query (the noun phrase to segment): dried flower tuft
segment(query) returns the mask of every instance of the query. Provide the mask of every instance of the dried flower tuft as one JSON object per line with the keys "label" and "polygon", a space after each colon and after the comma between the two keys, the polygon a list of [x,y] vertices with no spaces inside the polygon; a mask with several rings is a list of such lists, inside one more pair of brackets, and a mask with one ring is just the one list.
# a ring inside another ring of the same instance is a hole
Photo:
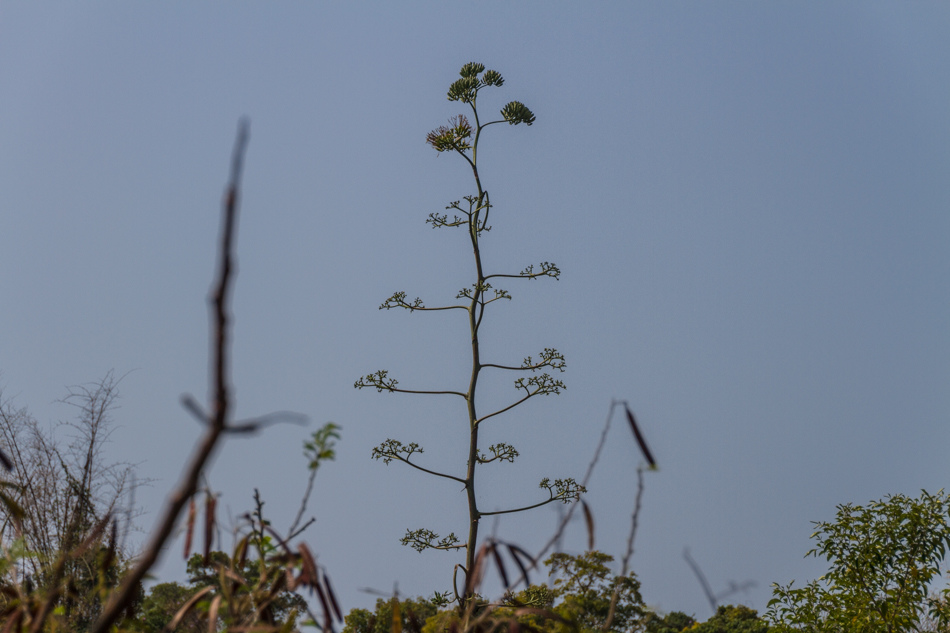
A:
{"label": "dried flower tuft", "polygon": [[457,116],[449,119],[449,125],[441,126],[435,130],[429,132],[426,138],[426,142],[439,152],[451,150],[462,152],[472,147],[468,141],[472,133],[471,125],[465,116],[461,114]]}

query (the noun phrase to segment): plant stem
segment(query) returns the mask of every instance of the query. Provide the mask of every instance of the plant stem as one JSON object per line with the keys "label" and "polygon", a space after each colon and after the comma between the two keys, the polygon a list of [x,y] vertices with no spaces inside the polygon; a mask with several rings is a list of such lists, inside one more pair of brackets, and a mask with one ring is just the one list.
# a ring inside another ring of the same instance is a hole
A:
{"label": "plant stem", "polygon": [[474,592],[476,550],[480,518],[475,491],[475,477],[478,460],[478,420],[475,404],[475,396],[479,373],[481,369],[478,331],[484,307],[479,305],[485,283],[479,247],[479,212],[485,196],[477,171],[477,150],[480,131],[477,112],[474,102],[471,104],[476,122],[476,132],[470,163],[478,191],[478,202],[474,212],[469,215],[469,235],[473,249],[477,278],[468,312],[472,345],[472,370],[467,397],[470,432],[470,439],[466,479],[466,487],[469,510],[469,532],[466,547],[466,578],[463,598],[469,598]]}

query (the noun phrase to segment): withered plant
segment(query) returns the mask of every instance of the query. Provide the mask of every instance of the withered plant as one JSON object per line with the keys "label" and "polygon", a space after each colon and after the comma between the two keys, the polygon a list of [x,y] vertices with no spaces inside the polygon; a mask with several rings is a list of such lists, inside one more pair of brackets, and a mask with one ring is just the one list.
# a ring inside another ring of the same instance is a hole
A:
{"label": "withered plant", "polygon": [[103,592],[115,584],[130,555],[119,536],[118,518],[123,518],[123,538],[140,510],[129,506],[136,483],[132,464],[106,461],[103,450],[114,428],[112,414],[118,396],[118,380],[111,371],[100,382],[72,387],[62,402],[75,408],[80,413],[74,420],[44,427],[25,409],[17,409],[8,401],[0,402],[0,448],[6,457],[6,476],[0,487],[0,543],[3,549],[3,572],[0,576],[0,615],[20,612],[37,595],[56,593],[64,622],[73,627],[87,627],[101,611]]}

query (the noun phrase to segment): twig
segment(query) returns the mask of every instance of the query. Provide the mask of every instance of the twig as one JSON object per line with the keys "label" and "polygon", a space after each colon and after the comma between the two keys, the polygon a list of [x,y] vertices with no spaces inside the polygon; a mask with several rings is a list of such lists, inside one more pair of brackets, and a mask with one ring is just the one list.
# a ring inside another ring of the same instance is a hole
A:
{"label": "twig", "polygon": [[643,480],[643,469],[641,465],[637,469],[638,485],[634,508],[631,520],[631,529],[628,536],[627,545],[627,549],[622,560],[622,567],[621,576],[626,576],[629,566],[629,562],[634,550],[634,541],[638,526],[638,520],[644,487]]}
{"label": "twig", "polygon": [[[638,466],[637,471],[638,485],[634,508],[631,520],[631,527],[627,541],[627,548],[622,560],[621,572],[619,576],[621,578],[625,577],[629,569],[629,562],[632,556],[634,549],[634,541],[638,525],[638,520],[644,486],[643,485],[643,466]],[[607,617],[602,628],[603,631],[608,631],[613,621],[616,612],[616,608],[619,597],[619,586],[612,592],[610,604]]]}
{"label": "twig", "polygon": [[213,362],[212,375],[214,399],[213,406],[214,412],[204,436],[198,444],[178,487],[171,495],[150,541],[135,565],[125,576],[119,588],[113,593],[98,620],[91,629],[91,633],[107,633],[134,596],[140,582],[156,562],[165,543],[169,539],[184,508],[196,491],[199,478],[225,430],[230,409],[229,388],[227,380],[229,328],[228,302],[232,283],[234,236],[235,232],[240,180],[244,154],[248,140],[248,122],[243,118],[239,123],[237,137],[232,156],[230,179],[225,196],[218,277],[212,297]]}
{"label": "twig", "polygon": [[684,558],[698,579],[710,605],[713,612],[715,613],[717,609],[718,603],[706,578],[702,571],[690,555],[688,548],[684,548],[683,555]]}
{"label": "twig", "polygon": [[297,529],[306,511],[308,501],[312,493],[314,483],[316,475],[317,468],[311,468],[305,492],[303,496],[296,516],[293,522],[287,532],[287,540],[290,541],[307,529],[316,519],[312,516],[301,528]]}

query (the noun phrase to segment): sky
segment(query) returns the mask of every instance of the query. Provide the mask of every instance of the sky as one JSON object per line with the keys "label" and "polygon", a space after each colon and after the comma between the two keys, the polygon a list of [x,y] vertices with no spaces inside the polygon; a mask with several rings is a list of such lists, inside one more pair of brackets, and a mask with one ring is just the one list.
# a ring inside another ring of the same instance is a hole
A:
{"label": "sky", "polygon": [[[502,73],[506,84],[481,93],[479,107],[488,114],[517,99],[538,116],[533,126],[491,126],[482,137],[480,174],[495,206],[481,252],[488,270],[511,273],[545,260],[558,264],[562,279],[506,284],[514,300],[490,306],[482,330],[483,358],[504,365],[554,346],[567,356],[566,390],[496,417],[485,440],[512,442],[522,454],[518,462],[483,468],[478,499],[486,511],[537,502],[541,477],[583,477],[615,399],[629,401],[660,467],[646,475],[633,566],[651,608],[709,617],[710,607],[683,554],[686,547],[719,595],[732,583],[754,585],[722,599],[765,611],[772,584],[817,579],[827,566],[805,557],[814,521],[833,520],[836,505],[947,487],[950,356],[950,7],[945,3],[307,2],[112,3],[0,3],[0,381],[4,397],[51,425],[73,415],[59,400],[70,386],[123,375],[108,457],[138,465],[141,540],[145,538],[202,429],[178,404],[182,393],[208,398],[208,292],[213,274],[220,205],[239,117],[250,120],[239,225],[232,380],[240,419],[286,409],[307,415],[311,426],[281,425],[224,444],[206,478],[231,518],[250,510],[256,487],[276,528],[291,524],[307,481],[301,442],[328,420],[342,426],[336,461],[321,468],[308,512],[317,520],[304,536],[348,608],[372,606],[378,591],[420,596],[450,589],[455,555],[417,552],[398,544],[407,527],[464,533],[467,510],[459,488],[400,465],[372,461],[371,449],[388,438],[422,443],[426,467],[462,471],[466,453],[466,417],[455,399],[354,390],[357,377],[384,368],[406,388],[464,390],[471,361],[464,315],[377,310],[397,289],[437,306],[474,281],[464,233],[430,229],[424,218],[473,190],[464,162],[425,145],[425,134],[465,110],[444,97],[462,65],[474,60]],[[589,485],[597,548],[619,558],[624,551],[642,458],[622,419],[615,417]],[[484,532],[535,551],[553,534],[559,513],[549,507],[484,523]],[[479,386],[484,410],[517,397],[509,376],[489,376]],[[184,580],[180,538],[160,561],[158,580]],[[563,536],[564,551],[580,554],[588,541],[583,521],[574,521]],[[223,546],[230,549],[232,520],[224,517]]]}

